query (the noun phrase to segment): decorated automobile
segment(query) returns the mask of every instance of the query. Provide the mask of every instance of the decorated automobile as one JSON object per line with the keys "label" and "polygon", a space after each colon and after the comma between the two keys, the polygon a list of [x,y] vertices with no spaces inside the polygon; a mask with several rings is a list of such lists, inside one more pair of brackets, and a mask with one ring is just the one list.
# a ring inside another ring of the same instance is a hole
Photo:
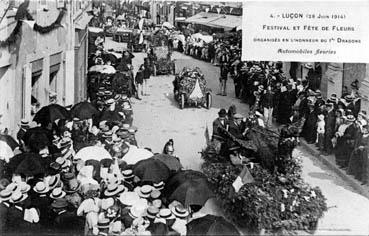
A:
{"label": "decorated automobile", "polygon": [[185,67],[179,74],[175,76],[175,80],[173,81],[174,91],[174,97],[179,104],[180,109],[182,109],[187,105],[192,105],[197,107],[202,106],[210,109],[212,103],[212,99],[211,90],[206,87],[206,81],[202,73],[199,68],[190,69]]}
{"label": "decorated automobile", "polygon": [[153,54],[148,56],[151,59],[153,68],[153,73],[154,75],[165,74],[175,74],[175,64],[173,60],[171,58],[171,52],[168,46],[168,36],[159,30],[153,34],[152,40],[153,48],[152,46]]}

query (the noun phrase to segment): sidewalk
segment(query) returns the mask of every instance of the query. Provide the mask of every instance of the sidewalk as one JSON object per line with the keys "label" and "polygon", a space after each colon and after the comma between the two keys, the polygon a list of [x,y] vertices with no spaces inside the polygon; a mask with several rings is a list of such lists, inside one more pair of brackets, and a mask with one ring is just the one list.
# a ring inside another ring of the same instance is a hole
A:
{"label": "sidewalk", "polygon": [[360,194],[369,199],[369,188],[367,185],[363,185],[360,181],[356,180],[353,176],[347,174],[345,170],[338,167],[335,162],[335,158],[334,154],[327,156],[321,155],[319,151],[317,149],[314,144],[307,144],[307,142],[303,139],[301,139],[300,142],[301,147],[311,154],[315,157],[322,163],[339,176]]}

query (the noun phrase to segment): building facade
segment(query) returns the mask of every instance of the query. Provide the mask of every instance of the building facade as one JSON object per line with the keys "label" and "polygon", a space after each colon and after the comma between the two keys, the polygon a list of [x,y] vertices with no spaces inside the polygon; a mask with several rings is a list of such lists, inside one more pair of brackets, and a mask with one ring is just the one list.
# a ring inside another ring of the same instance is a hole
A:
{"label": "building facade", "polygon": [[[41,107],[49,104],[49,95],[53,93],[57,94],[57,103],[64,106],[72,104],[81,100],[85,94],[83,86],[84,86],[87,70],[87,60],[86,56],[87,46],[87,37],[84,33],[80,34],[80,30],[88,31],[79,21],[85,21],[84,14],[89,9],[90,1],[42,1],[30,1],[28,11],[38,25],[46,26],[54,22],[62,7],[66,9],[61,25],[50,32],[45,34],[38,33],[28,24],[23,22],[21,26],[20,35],[15,43],[8,47],[0,47],[0,110],[2,127],[7,127],[11,135],[15,135],[18,129],[18,123],[22,119],[32,120],[36,106]],[[21,2],[15,2],[14,8],[6,12],[5,16],[0,24],[0,40],[7,38],[16,25],[15,15]],[[5,5],[0,7],[6,9]]]}

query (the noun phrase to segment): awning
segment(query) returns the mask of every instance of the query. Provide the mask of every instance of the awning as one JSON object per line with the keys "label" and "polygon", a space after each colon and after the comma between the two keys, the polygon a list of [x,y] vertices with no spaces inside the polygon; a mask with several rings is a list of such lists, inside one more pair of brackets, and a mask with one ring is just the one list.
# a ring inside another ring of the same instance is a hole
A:
{"label": "awning", "polygon": [[226,30],[231,30],[242,25],[242,16],[226,15],[220,15],[222,16],[218,18],[209,22],[209,26],[217,27],[219,28],[223,28]]}
{"label": "awning", "polygon": [[75,28],[81,30],[86,29],[86,28],[90,21],[93,17],[92,15],[87,15],[89,14],[85,13],[79,18],[80,19],[76,21]]}
{"label": "awning", "polygon": [[200,13],[195,15],[191,17],[187,18],[185,22],[187,22],[197,24],[201,24],[206,25],[212,21],[216,20],[217,18],[221,17],[220,15],[215,13],[210,13],[202,12]]}

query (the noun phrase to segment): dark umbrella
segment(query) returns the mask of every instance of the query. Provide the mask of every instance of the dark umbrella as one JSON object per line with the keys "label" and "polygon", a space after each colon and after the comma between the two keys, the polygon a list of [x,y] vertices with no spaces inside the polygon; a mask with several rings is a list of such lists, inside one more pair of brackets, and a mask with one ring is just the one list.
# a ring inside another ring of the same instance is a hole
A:
{"label": "dark umbrella", "polygon": [[49,122],[53,122],[58,119],[67,119],[71,116],[70,115],[67,109],[64,107],[60,105],[56,104],[50,104],[50,105],[42,107],[35,115],[33,119],[35,121],[38,123],[43,124],[48,124]]}
{"label": "dark umbrella", "polygon": [[165,189],[163,191],[163,195],[164,195],[168,197],[183,183],[189,180],[194,179],[202,179],[207,180],[207,177],[201,172],[193,170],[182,170],[170,177],[165,185]]}
{"label": "dark umbrella", "polygon": [[207,200],[210,198],[214,197],[214,195],[210,188],[208,183],[206,179],[198,178],[200,179],[190,179],[184,182],[177,187],[173,192],[168,199],[170,203],[171,202],[175,200],[181,202],[184,206],[188,207],[191,205],[195,205],[204,206]]}
{"label": "dark umbrella", "polygon": [[43,147],[51,145],[52,137],[52,135],[50,131],[45,128],[41,127],[33,127],[35,128],[28,129],[25,134],[24,139],[26,145],[30,147],[39,148],[43,148]]}
{"label": "dark umbrella", "polygon": [[118,122],[122,120],[122,116],[117,112],[115,111],[106,110],[102,112],[100,119],[100,121],[105,121],[116,122],[116,121]]}
{"label": "dark umbrella", "polygon": [[15,171],[15,175],[16,174],[27,176],[34,176],[43,175],[45,172],[41,157],[38,155],[33,155],[31,156],[25,157],[23,161],[19,164]]}
{"label": "dark umbrella", "polygon": [[11,136],[9,135],[5,135],[1,134],[0,136],[0,140],[3,141],[8,144],[11,149],[14,150],[15,150],[15,148],[19,146],[18,142]]}
{"label": "dark umbrella", "polygon": [[105,53],[101,55],[102,58],[104,62],[111,61],[111,62],[114,66],[118,60],[118,59],[114,54],[110,53]]}
{"label": "dark umbrella", "polygon": [[73,106],[73,107],[71,110],[71,116],[72,118],[76,117],[82,120],[88,119],[92,118],[98,114],[99,114],[99,112],[91,103],[87,102],[81,102],[77,104]]}
{"label": "dark umbrella", "polygon": [[155,155],[151,158],[158,160],[162,162],[171,170],[176,172],[182,169],[183,167],[179,159],[173,156],[166,154],[159,154]]}
{"label": "dark umbrella", "polygon": [[11,175],[15,173],[18,174],[23,174],[27,176],[33,176],[39,174],[45,173],[44,165],[42,163],[42,159],[40,155],[35,153],[22,153],[17,155],[16,154],[13,158],[12,157],[7,165],[7,168],[10,175]]}
{"label": "dark umbrella", "polygon": [[222,217],[220,216],[216,216],[208,214],[206,216],[192,220],[186,225],[187,227],[187,235],[232,235],[236,236],[241,234],[239,232],[234,225],[227,221]]}
{"label": "dark umbrella", "polygon": [[158,183],[162,181],[166,182],[170,175],[170,171],[168,167],[163,163],[160,161],[150,158],[139,161],[135,164],[133,168],[133,172],[135,176],[139,177],[141,180],[141,182],[145,182]]}

